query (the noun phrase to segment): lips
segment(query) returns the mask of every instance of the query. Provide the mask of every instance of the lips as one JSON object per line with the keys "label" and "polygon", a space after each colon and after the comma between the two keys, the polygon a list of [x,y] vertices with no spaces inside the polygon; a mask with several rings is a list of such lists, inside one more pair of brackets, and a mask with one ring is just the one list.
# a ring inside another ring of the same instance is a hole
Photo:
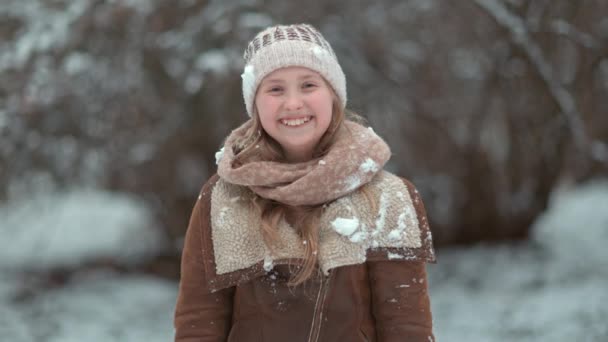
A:
{"label": "lips", "polygon": [[284,125],[291,127],[295,127],[303,125],[311,120],[312,120],[312,116],[307,116],[303,117],[290,119],[280,119],[279,121]]}

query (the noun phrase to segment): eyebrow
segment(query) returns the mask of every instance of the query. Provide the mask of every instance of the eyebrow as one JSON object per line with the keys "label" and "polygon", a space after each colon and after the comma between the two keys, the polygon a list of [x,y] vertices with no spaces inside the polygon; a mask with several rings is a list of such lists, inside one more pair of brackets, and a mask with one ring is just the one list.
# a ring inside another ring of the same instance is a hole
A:
{"label": "eyebrow", "polygon": [[[313,74],[306,74],[306,75],[298,77],[298,80],[306,80],[312,78],[317,78],[317,76]],[[264,81],[264,83],[282,83],[285,82],[281,79],[272,78]]]}

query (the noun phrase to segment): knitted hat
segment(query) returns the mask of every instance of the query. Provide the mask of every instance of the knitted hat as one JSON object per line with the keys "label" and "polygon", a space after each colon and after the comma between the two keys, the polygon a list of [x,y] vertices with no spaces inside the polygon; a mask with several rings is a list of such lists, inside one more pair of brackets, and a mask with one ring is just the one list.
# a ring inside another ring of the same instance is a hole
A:
{"label": "knitted hat", "polygon": [[324,77],[332,87],[341,102],[343,109],[346,105],[346,85],[345,76],[330,45],[324,38],[313,26],[306,24],[296,24],[294,25],[279,25],[267,28],[257,34],[247,47],[243,56],[246,64],[242,76],[242,87],[244,100],[248,114],[251,118],[253,111],[253,103],[258,86],[265,76],[277,69],[292,66],[300,66],[314,70]]}

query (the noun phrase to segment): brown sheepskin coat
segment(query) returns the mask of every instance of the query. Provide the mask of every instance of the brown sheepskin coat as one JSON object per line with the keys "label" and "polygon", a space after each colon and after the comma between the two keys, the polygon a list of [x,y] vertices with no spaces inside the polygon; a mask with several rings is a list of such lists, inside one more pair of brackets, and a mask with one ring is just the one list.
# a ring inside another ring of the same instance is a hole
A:
{"label": "brown sheepskin coat", "polygon": [[294,288],[286,285],[292,267],[300,262],[303,249],[294,231],[287,222],[280,222],[279,231],[284,246],[272,252],[263,244],[259,230],[260,219],[246,205],[253,194],[248,189],[224,182],[215,174],[204,186],[194,207],[185,239],[181,268],[181,278],[174,320],[175,341],[288,342],[332,341],[425,342],[434,341],[425,262],[436,262],[424,206],[414,186],[408,181],[383,171],[368,185],[380,205],[376,212],[371,212],[363,194],[359,190],[326,206],[321,218],[320,246],[318,257],[321,274]]}

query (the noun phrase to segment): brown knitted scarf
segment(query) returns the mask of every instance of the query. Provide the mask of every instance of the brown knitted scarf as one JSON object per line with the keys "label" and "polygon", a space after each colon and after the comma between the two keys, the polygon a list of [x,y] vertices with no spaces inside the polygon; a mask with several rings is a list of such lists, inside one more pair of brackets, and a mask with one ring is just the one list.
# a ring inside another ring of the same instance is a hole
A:
{"label": "brown knitted scarf", "polygon": [[366,128],[354,122],[346,120],[337,133],[337,139],[325,156],[300,163],[288,163],[269,161],[254,161],[238,167],[233,167],[235,156],[233,150],[234,143],[238,138],[243,136],[252,123],[251,119],[230,133],[226,141],[221,158],[218,163],[218,173],[221,178],[230,183],[246,186],[263,198],[271,199],[291,206],[312,205],[317,205],[329,202],[347,194],[367,183],[382,169],[390,157],[391,152],[387,144],[370,128]]}

